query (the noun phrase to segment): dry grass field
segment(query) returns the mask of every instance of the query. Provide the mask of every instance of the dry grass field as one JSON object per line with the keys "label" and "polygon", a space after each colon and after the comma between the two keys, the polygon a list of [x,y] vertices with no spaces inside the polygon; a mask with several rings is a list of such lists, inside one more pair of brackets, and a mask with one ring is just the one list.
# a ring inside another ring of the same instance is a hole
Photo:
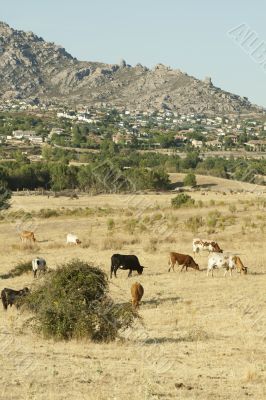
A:
{"label": "dry grass field", "polygon": [[[157,194],[82,196],[77,199],[14,195],[11,208],[1,222],[0,241],[1,264],[0,274],[5,273],[22,260],[29,260],[36,256],[44,256],[50,269],[73,258],[91,261],[109,274],[112,253],[136,254],[146,268],[143,275],[128,279],[126,271],[118,270],[118,278],[110,280],[110,293],[117,302],[130,301],[130,285],[137,280],[144,286],[145,292],[139,313],[143,319],[113,343],[97,344],[86,341],[55,342],[43,339],[28,328],[28,315],[13,308],[0,312],[0,355],[1,359],[0,388],[0,399],[12,400],[31,399],[41,400],[64,399],[124,400],[179,399],[266,399],[266,300],[265,296],[266,276],[266,199],[258,191],[233,194],[218,192],[227,189],[218,181],[205,195],[199,192],[191,194],[195,201],[195,206],[175,210],[170,207],[174,193]],[[202,271],[195,270],[168,272],[168,254],[171,250],[192,255],[191,245],[193,237],[214,238],[225,251],[238,253],[248,269],[248,275],[241,275],[234,271],[232,277],[223,275],[223,271],[215,271],[214,278],[206,277],[207,254],[195,256]],[[0,280],[0,287],[20,288],[33,285],[33,274],[25,274],[20,277]],[[24,248],[19,241],[18,229],[35,229],[37,243],[31,248]],[[65,237],[68,232],[76,233],[82,241],[81,246],[66,246]],[[41,211],[48,208],[50,213]]]}

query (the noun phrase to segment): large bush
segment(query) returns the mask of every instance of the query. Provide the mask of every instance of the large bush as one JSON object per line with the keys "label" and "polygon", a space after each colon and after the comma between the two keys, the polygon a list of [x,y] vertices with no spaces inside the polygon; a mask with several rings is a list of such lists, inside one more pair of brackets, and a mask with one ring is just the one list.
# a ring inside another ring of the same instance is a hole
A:
{"label": "large bush", "polygon": [[195,200],[191,198],[192,197],[184,193],[180,193],[182,194],[179,194],[175,197],[171,199],[171,204],[173,208],[179,208],[183,206],[190,206],[194,204],[195,202]]}
{"label": "large bush", "polygon": [[73,260],[46,275],[42,283],[35,287],[31,293],[25,298],[23,302],[29,310],[33,312],[33,326],[46,337],[51,337],[56,339],[89,338],[94,341],[110,341],[116,338],[119,330],[125,329],[131,326],[137,314],[132,308],[130,303],[120,304],[115,304],[111,298],[107,296],[108,290],[107,276],[101,269],[92,266],[85,262],[78,260]]}

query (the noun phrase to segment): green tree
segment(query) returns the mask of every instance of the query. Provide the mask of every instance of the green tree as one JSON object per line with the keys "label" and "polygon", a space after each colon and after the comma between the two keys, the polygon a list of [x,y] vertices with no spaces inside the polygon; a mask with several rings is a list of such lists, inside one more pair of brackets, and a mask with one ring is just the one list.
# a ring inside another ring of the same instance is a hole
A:
{"label": "green tree", "polygon": [[10,206],[9,200],[11,199],[12,192],[8,189],[4,183],[0,183],[0,210],[3,210],[9,208]]}
{"label": "green tree", "polygon": [[197,185],[196,177],[195,174],[191,173],[188,173],[185,177],[183,181],[184,186],[189,186],[193,187]]}

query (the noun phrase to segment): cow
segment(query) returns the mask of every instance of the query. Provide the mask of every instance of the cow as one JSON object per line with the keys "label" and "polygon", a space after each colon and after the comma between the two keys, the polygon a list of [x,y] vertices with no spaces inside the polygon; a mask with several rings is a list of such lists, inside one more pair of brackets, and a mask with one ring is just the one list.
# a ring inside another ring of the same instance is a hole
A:
{"label": "cow", "polygon": [[17,303],[18,300],[29,293],[29,291],[28,287],[24,287],[24,288],[20,290],[16,290],[8,288],[4,288],[1,292],[1,298],[3,305],[4,309],[7,310],[9,304],[11,307],[14,303],[18,309],[19,305]]}
{"label": "cow", "polygon": [[232,270],[235,269],[239,270],[240,273],[242,270],[245,275],[247,273],[247,269],[243,264],[239,257],[235,255],[230,255],[220,254],[216,253],[209,256],[207,270],[207,277],[210,271],[212,272],[212,278],[213,276],[213,270],[216,268],[224,268],[225,270],[224,276],[227,276],[226,275],[229,269],[230,271],[230,276],[232,276]]}
{"label": "cow", "polygon": [[237,271],[237,272],[247,274],[247,267],[244,266],[239,256],[232,256],[233,261],[235,264]]}
{"label": "cow", "polygon": [[67,233],[67,238],[66,243],[69,244],[77,244],[75,245],[81,244],[81,242],[76,235],[69,233],[68,235]]}
{"label": "cow", "polygon": [[34,233],[35,232],[29,231],[28,231],[24,230],[26,231],[21,231],[20,234],[20,238],[22,242],[31,241],[35,242],[36,240]]}
{"label": "cow", "polygon": [[193,269],[199,270],[199,266],[190,255],[187,255],[174,252],[170,252],[169,257],[168,265],[170,265],[168,272],[170,272],[171,268],[172,268],[174,272],[174,267],[176,263],[181,266],[182,265],[181,271],[185,268],[186,268],[186,272],[188,267],[195,268]]}
{"label": "cow", "polygon": [[138,308],[140,304],[141,298],[142,298],[144,293],[144,289],[142,285],[138,282],[135,282],[131,287],[132,305],[134,308]]}
{"label": "cow", "polygon": [[34,277],[34,278],[38,275],[36,274],[45,273],[47,271],[47,267],[46,260],[42,258],[38,257],[36,259],[32,260],[32,269]]}
{"label": "cow", "polygon": [[129,255],[113,254],[111,258],[111,269],[110,278],[112,278],[112,276],[113,272],[116,278],[116,272],[119,268],[125,270],[129,270],[128,278],[132,275],[132,271],[137,271],[139,275],[141,275],[143,271],[144,267],[140,265],[138,258],[134,255]]}
{"label": "cow", "polygon": [[192,249],[195,257],[195,254],[201,251],[208,251],[210,255],[210,253],[223,253],[223,250],[219,247],[218,243],[212,240],[204,240],[198,238],[194,239],[193,240],[192,245]]}

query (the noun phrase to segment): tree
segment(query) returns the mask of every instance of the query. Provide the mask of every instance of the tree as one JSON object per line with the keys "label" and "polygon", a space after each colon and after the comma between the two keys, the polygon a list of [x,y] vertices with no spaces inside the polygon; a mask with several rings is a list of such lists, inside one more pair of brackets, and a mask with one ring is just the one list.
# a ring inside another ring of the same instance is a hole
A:
{"label": "tree", "polygon": [[12,193],[9,189],[8,190],[5,184],[0,182],[0,210],[3,210],[9,208],[10,206],[9,200],[10,200]]}
{"label": "tree", "polygon": [[183,181],[184,186],[189,186],[193,187],[197,185],[196,177],[195,174],[191,173],[188,173],[185,177]]}

